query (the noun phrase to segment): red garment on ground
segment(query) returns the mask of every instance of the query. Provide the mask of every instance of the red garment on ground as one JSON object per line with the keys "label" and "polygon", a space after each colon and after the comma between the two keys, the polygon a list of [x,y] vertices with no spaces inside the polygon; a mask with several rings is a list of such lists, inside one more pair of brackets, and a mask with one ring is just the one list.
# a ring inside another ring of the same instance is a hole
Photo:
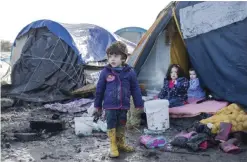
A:
{"label": "red garment on ground", "polygon": [[205,141],[201,143],[199,147],[200,149],[205,150],[208,148],[208,141]]}

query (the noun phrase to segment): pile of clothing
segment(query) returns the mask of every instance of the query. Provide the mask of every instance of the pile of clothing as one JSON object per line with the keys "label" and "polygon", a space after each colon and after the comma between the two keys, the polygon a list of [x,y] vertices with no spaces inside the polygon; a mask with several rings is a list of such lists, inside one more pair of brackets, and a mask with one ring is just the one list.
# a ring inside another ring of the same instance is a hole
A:
{"label": "pile of clothing", "polygon": [[175,146],[183,148],[188,148],[193,150],[194,151],[205,150],[211,146],[212,146],[212,144],[210,140],[210,137],[205,133],[197,133],[196,131],[188,132],[184,132],[184,131],[175,136],[175,137],[171,143],[174,147]]}
{"label": "pile of clothing", "polygon": [[219,130],[217,134],[212,133],[210,128],[206,125],[200,123],[194,126],[194,131],[188,132],[182,132],[175,136],[175,137],[171,143],[174,147],[175,146],[182,148],[187,148],[192,150],[195,151],[205,150],[209,148],[219,146],[220,149],[226,153],[237,153],[241,152],[240,145],[243,144],[247,144],[247,132],[242,131],[234,132],[232,134],[232,124],[228,123],[221,122],[219,126]]}

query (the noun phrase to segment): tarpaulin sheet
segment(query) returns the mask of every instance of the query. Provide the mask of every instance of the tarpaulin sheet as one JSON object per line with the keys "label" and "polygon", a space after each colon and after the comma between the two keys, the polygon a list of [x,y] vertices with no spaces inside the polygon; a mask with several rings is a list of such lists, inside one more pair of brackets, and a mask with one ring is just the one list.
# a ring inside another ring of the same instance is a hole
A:
{"label": "tarpaulin sheet", "polygon": [[[219,97],[230,102],[241,104],[247,107],[247,39],[247,34],[246,30],[247,24],[247,19],[245,19],[223,27],[218,28],[206,33],[200,34],[195,37],[192,37],[185,40],[186,45],[190,58],[192,64],[197,71],[199,76],[207,87],[215,94]],[[192,5],[187,2],[179,2],[179,3],[176,9],[176,13],[179,14],[179,9]],[[202,20],[207,17],[207,14],[199,16]],[[247,2],[242,2],[238,4],[241,5],[241,3],[247,3]],[[181,20],[180,23],[181,26]]]}
{"label": "tarpaulin sheet", "polygon": [[123,42],[127,45],[129,52],[132,52],[137,45],[109,32],[103,28],[96,25],[90,24],[71,24],[59,23],[49,20],[38,20],[24,27],[18,35],[17,38],[19,38],[34,28],[39,28],[46,27],[55,35],[60,38],[70,46],[74,50],[76,54],[81,56],[81,62],[85,64],[85,63],[99,61],[106,59],[106,50],[109,45],[118,40]]}
{"label": "tarpaulin sheet", "polygon": [[47,28],[42,28],[38,30],[37,29],[30,33],[28,39],[21,51],[20,58],[16,62],[12,69],[11,79],[12,81],[12,88],[9,94],[9,96],[26,101],[35,102],[49,102],[65,100],[70,98],[69,93],[68,92],[76,89],[83,86],[83,79],[84,81],[83,72],[84,66],[83,68],[82,64],[78,64],[79,56],[74,53],[76,52],[62,40],[49,31]]}

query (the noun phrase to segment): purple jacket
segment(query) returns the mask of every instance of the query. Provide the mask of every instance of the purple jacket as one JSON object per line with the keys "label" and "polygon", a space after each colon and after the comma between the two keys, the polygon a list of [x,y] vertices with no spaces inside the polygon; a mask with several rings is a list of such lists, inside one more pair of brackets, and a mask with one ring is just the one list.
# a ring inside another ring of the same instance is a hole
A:
{"label": "purple jacket", "polygon": [[[135,71],[128,65],[125,66],[120,73],[116,73],[108,64],[102,71],[99,78],[96,90],[96,96],[94,104],[95,108],[114,109],[129,109],[130,107],[130,97],[132,94],[133,98],[134,104],[136,108],[142,108],[144,107],[144,103],[142,99],[142,95],[138,83]],[[103,107],[102,105],[103,102]]]}

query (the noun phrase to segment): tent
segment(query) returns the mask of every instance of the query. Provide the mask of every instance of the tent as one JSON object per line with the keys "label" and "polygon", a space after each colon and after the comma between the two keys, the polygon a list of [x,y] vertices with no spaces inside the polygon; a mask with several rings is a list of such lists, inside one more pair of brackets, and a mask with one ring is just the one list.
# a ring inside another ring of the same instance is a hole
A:
{"label": "tent", "polygon": [[147,30],[139,27],[124,27],[126,28],[122,28],[114,32],[116,34],[134,43],[138,44],[138,43],[144,34],[145,34],[146,31]]}
{"label": "tent", "polygon": [[173,63],[180,64],[184,71],[188,72],[188,67],[194,67],[202,83],[206,87],[216,96],[222,99],[247,106],[247,34],[246,30],[247,24],[247,2],[211,2],[182,1],[180,2],[171,2],[165,9],[161,11],[153,24],[148,30],[141,40],[130,58],[127,62],[134,67],[138,75],[139,81],[146,84],[147,87],[157,88],[161,89],[169,64]]}
{"label": "tent", "polygon": [[90,24],[69,24],[59,23],[49,20],[39,20],[29,24],[20,31],[15,40],[12,49],[10,62],[12,66],[12,72],[11,76],[12,84],[12,89],[9,95],[18,99],[34,102],[48,102],[64,100],[68,98],[68,92],[72,91],[84,85],[84,67],[92,62],[98,62],[106,60],[106,48],[113,42],[117,40],[123,41],[127,46],[131,53],[134,49],[136,45],[120,37],[115,36],[106,30],[98,26]]}

